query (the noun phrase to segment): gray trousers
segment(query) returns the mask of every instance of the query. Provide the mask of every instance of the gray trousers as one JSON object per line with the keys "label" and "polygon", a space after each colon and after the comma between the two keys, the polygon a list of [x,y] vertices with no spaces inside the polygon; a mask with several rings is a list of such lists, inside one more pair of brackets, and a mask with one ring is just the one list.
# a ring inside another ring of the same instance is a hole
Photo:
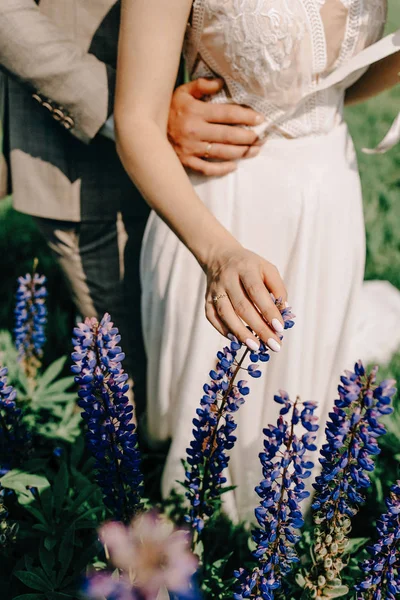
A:
{"label": "gray trousers", "polygon": [[140,303],[141,299],[139,272],[139,262],[142,239],[148,215],[133,218],[125,217],[120,212],[114,221],[86,221],[78,223],[40,218],[34,218],[63,271],[69,284],[74,302],[81,318],[96,316],[99,320],[105,312],[109,312],[122,337],[121,346],[126,355],[124,367],[134,382],[134,393],[138,416],[144,412],[146,393],[146,362],[142,336]]}

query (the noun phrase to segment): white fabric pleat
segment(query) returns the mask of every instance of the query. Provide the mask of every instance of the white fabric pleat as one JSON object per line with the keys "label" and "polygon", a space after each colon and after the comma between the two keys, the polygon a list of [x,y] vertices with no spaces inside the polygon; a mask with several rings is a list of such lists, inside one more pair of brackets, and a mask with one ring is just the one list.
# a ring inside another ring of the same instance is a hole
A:
{"label": "white fabric pleat", "polygon": [[[364,269],[365,243],[361,191],[354,149],[344,124],[325,136],[316,136],[294,140],[275,139],[265,145],[259,157],[241,162],[236,172],[225,177],[213,179],[192,175],[192,183],[201,199],[242,244],[277,265],[289,289],[289,299],[297,316],[295,329],[287,332],[281,353],[272,357],[261,380],[250,380],[252,393],[238,414],[238,441],[229,466],[229,481],[238,488],[225,498],[232,517],[251,518],[256,500],[253,490],[261,475],[258,454],[262,448],[262,428],[276,419],[279,408],[273,401],[273,395],[282,387],[293,396],[300,394],[304,400],[316,400],[319,404],[319,415],[324,418],[332,405],[340,374],[363,355],[349,353],[350,342],[363,334],[356,349],[365,350],[365,331],[358,331],[356,326]],[[141,268],[143,292],[142,315],[148,363],[148,432],[155,442],[173,438],[163,477],[164,495],[184,476],[181,462],[191,438],[192,422],[209,372],[215,365],[215,353],[227,343],[206,320],[204,313],[205,277],[192,255],[160,219],[152,212],[145,234]],[[395,307],[394,313],[399,315],[399,295],[394,300],[386,294],[379,298],[379,306],[370,307],[376,322]],[[391,340],[399,337],[384,330]]]}

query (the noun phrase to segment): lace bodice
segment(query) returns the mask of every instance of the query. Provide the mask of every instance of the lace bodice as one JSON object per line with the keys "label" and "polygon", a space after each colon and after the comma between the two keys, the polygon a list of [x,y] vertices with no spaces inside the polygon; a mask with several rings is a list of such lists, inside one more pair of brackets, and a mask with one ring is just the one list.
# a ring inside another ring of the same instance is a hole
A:
{"label": "lace bodice", "polygon": [[329,131],[341,117],[344,88],[335,88],[313,92],[320,80],[348,61],[356,54],[380,38],[387,13],[387,0],[195,0],[185,44],[185,55],[191,77],[218,75],[225,80],[225,88],[213,101],[238,103],[254,108],[265,116],[271,134],[296,137]]}

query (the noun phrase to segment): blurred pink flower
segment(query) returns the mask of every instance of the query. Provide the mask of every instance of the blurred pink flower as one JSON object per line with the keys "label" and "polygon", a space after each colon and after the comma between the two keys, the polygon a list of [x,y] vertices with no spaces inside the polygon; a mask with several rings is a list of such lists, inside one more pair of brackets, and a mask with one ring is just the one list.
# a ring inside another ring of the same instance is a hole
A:
{"label": "blurred pink flower", "polygon": [[132,585],[138,589],[147,599],[156,597],[160,589],[165,588],[172,592],[181,593],[189,590],[191,577],[195,573],[197,566],[197,561],[189,548],[189,536],[187,532],[175,529],[172,523],[165,518],[153,511],[137,516],[128,527],[120,523],[112,522],[105,524],[100,531],[100,538],[107,550],[112,564],[128,576]]}
{"label": "blurred pink flower", "polygon": [[126,578],[121,577],[117,579],[110,573],[106,572],[99,572],[92,575],[87,579],[84,592],[87,597],[93,600],[103,600],[110,597],[116,598],[119,600],[134,600],[134,596],[132,590],[132,586]]}

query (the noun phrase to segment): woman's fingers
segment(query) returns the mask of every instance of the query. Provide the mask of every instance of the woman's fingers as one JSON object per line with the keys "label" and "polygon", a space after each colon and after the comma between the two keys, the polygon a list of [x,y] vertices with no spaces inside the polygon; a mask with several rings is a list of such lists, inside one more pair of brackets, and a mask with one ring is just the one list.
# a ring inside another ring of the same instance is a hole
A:
{"label": "woman's fingers", "polygon": [[233,246],[218,248],[215,253],[211,256],[206,270],[208,282],[207,301],[207,317],[217,330],[224,335],[231,333],[253,350],[259,349],[260,340],[274,352],[280,352],[282,336],[284,329],[284,321],[279,308],[275,303],[272,296],[284,302],[288,299],[285,286],[276,267],[256,254],[243,248],[237,244]]}
{"label": "woman's fingers", "polygon": [[220,319],[216,310],[214,302],[211,299],[207,301],[206,312],[206,316],[208,320],[214,327],[219,333],[225,337],[229,337],[228,336],[230,332],[229,330]]}
{"label": "woman's fingers", "polygon": [[242,275],[241,279],[243,286],[252,303],[257,307],[263,318],[271,327],[274,333],[280,336],[284,330],[284,322],[279,310],[273,301],[269,292],[264,281],[264,277],[258,273],[250,271]]}
{"label": "woman's fingers", "polygon": [[[236,286],[233,281],[229,289],[229,297],[235,312],[256,334],[269,348],[275,352],[279,352],[281,347],[280,342],[280,333],[283,332],[283,324],[278,335],[276,330],[268,319],[263,319],[259,311],[256,303],[245,291],[245,289],[238,280]],[[257,281],[253,285],[255,292],[254,297],[258,300],[263,301],[267,304],[268,300],[264,296],[268,297],[269,295],[264,285],[260,276],[253,280],[250,275],[250,281]],[[273,315],[273,319],[280,317],[279,309],[275,309],[274,313],[268,309],[268,315]],[[281,323],[276,322],[278,329]],[[273,305],[272,299],[270,298],[271,304]]]}
{"label": "woman's fingers", "polygon": [[274,296],[277,299],[282,299],[282,302],[285,303],[288,297],[287,291],[284,283],[277,268],[272,264],[264,260],[263,269],[263,276],[264,282],[268,289]]}
{"label": "woman's fingers", "polygon": [[[214,326],[214,321],[218,318],[218,323],[221,322],[226,331],[232,334],[249,348],[254,351],[258,350],[260,344],[256,337],[248,329],[238,316],[234,309],[230,300],[226,293],[216,294],[217,300],[211,300],[214,305],[215,314],[208,309],[207,310],[207,317]],[[219,327],[216,328],[221,331]]]}

